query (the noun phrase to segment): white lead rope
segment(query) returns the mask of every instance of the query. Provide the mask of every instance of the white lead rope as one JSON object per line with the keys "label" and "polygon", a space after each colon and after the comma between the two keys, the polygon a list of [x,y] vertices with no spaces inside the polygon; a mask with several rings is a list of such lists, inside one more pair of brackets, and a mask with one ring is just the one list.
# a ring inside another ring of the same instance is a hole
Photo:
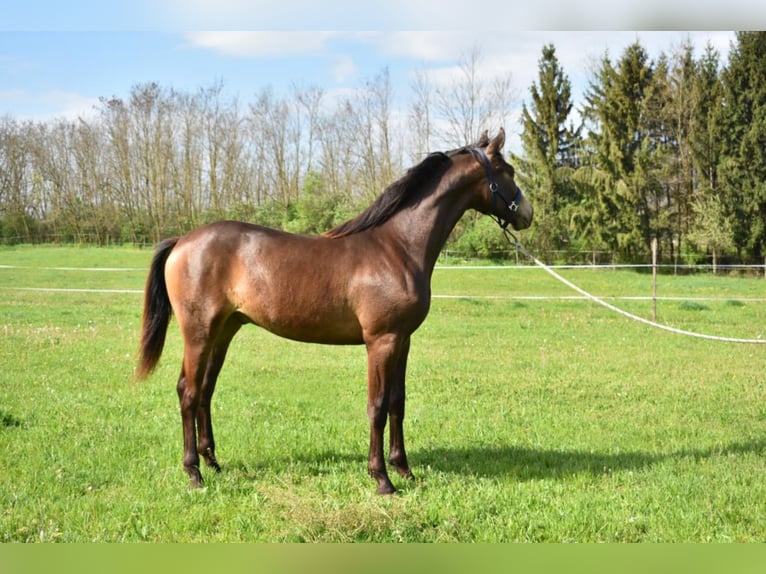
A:
{"label": "white lead rope", "polygon": [[688,331],[676,328],[649,320],[625,311],[591,294],[564,278],[548,266],[543,263],[528,251],[524,247],[510,232],[504,230],[509,241],[514,244],[516,248],[529,258],[538,266],[558,280],[575,291],[581,294],[588,299],[612,311],[622,315],[635,321],[640,322],[659,329],[682,335],[704,339],[724,342],[748,344],[766,344],[766,339],[745,339],[715,336]]}

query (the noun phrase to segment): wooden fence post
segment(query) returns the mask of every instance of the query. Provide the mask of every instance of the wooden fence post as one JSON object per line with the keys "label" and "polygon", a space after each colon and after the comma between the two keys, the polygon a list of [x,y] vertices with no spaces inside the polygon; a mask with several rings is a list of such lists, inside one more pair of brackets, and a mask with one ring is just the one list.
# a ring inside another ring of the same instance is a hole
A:
{"label": "wooden fence post", "polygon": [[651,242],[652,256],[652,290],[653,312],[653,321],[657,322],[657,250],[657,239],[658,238],[654,237]]}

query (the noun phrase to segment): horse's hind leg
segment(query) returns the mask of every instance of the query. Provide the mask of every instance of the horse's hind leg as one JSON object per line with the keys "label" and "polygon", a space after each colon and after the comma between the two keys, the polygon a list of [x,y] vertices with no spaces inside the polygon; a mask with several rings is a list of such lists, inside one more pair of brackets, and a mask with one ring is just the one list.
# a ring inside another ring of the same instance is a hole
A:
{"label": "horse's hind leg", "polygon": [[220,473],[220,467],[215,456],[215,444],[211,416],[211,403],[217,379],[224,362],[229,345],[233,337],[241,327],[242,323],[236,316],[232,316],[226,322],[221,333],[217,338],[208,359],[201,391],[201,395],[196,418],[198,438],[197,452],[205,459],[205,464]]}
{"label": "horse's hind leg", "polygon": [[189,476],[192,487],[201,487],[203,482],[199,467],[199,456],[197,451],[196,428],[196,416],[200,403],[202,382],[207,361],[207,355],[202,344],[191,344],[187,341],[184,347],[184,354],[182,370],[178,381],[177,388],[181,413],[184,442],[184,450],[183,467]]}

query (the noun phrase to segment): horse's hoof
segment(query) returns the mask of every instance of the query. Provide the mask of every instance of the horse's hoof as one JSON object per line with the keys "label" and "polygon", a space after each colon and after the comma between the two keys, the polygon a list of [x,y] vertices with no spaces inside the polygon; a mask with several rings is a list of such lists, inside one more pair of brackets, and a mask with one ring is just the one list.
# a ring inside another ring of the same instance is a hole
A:
{"label": "horse's hoof", "polygon": [[221,468],[211,448],[209,448],[203,453],[203,457],[207,466],[215,470],[215,472],[219,473],[221,472]]}
{"label": "horse's hoof", "polygon": [[403,478],[409,481],[414,481],[415,479],[414,475],[413,474],[409,468],[399,468],[397,467],[396,469],[399,475]]}
{"label": "horse's hoof", "polygon": [[376,492],[377,495],[391,495],[396,494],[397,490],[390,482],[388,483],[380,484],[377,489]]}
{"label": "horse's hoof", "polygon": [[191,467],[186,467],[185,469],[190,479],[190,484],[192,488],[196,488],[198,489],[203,487],[203,480],[202,476],[198,467],[195,466]]}

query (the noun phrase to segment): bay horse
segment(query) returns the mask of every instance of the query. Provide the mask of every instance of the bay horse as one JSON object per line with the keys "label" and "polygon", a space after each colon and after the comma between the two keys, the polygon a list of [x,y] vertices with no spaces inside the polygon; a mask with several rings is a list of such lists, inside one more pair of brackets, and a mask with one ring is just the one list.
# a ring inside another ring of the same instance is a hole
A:
{"label": "bay horse", "polygon": [[224,221],[202,226],[179,238],[166,239],[157,246],[146,282],[137,378],[150,375],[160,359],[171,314],[175,314],[183,339],[183,361],[177,384],[184,440],[183,466],[194,488],[203,485],[199,455],[216,471],[221,471],[216,457],[211,415],[211,399],[231,340],[243,325],[250,322],[282,337],[304,342],[341,345],[364,344],[367,352],[368,414],[370,425],[368,472],[377,481],[377,494],[395,493],[384,459],[384,428],[390,422],[389,462],[405,479],[414,479],[406,456],[402,424],[405,412],[405,375],[411,335],[425,319],[430,307],[432,272],[441,250],[456,223],[469,208],[494,217],[503,228],[524,229],[531,224],[534,209],[514,182],[514,168],[501,156],[506,134],[502,130],[490,141],[486,133],[475,145],[444,153],[432,153],[386,189],[367,209],[355,218],[319,236],[302,236],[244,222]]}

